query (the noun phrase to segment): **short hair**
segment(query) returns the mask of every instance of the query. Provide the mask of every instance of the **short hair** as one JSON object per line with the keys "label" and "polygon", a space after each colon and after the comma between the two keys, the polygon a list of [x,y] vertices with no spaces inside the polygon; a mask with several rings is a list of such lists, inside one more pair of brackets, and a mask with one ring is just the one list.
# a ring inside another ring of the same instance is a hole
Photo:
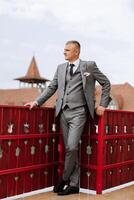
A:
{"label": "short hair", "polygon": [[78,41],[74,40],[69,40],[71,41],[67,41],[66,44],[75,44],[80,50],[81,46],[80,43]]}

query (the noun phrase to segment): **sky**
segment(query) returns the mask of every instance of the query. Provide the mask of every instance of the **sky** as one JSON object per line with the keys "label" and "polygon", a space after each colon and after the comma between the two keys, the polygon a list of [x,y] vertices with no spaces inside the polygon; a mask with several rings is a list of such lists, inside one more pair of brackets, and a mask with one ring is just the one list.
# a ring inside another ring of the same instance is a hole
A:
{"label": "sky", "polygon": [[41,76],[46,78],[52,80],[58,64],[65,62],[63,52],[66,41],[71,40],[78,40],[81,45],[81,53],[80,58],[83,60],[88,60],[95,61],[100,70],[109,78],[112,84],[123,84],[127,82],[134,86],[134,0],[0,0],[0,89],[13,88],[19,88],[19,83],[12,79],[25,75],[33,56],[35,56]]}

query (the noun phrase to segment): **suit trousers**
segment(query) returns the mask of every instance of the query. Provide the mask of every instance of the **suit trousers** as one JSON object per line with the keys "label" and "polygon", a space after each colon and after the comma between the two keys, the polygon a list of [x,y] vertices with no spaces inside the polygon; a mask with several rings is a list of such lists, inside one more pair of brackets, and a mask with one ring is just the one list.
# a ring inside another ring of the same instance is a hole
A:
{"label": "suit trousers", "polygon": [[60,120],[62,130],[63,134],[63,138],[65,147],[65,160],[63,174],[62,176],[63,180],[68,181],[70,181],[70,185],[73,186],[79,187],[79,183],[80,169],[79,164],[78,151],[79,143],[83,130],[85,123],[87,119],[87,109],[85,106],[81,106],[73,109],[70,109],[68,106],[67,108],[62,110]]}

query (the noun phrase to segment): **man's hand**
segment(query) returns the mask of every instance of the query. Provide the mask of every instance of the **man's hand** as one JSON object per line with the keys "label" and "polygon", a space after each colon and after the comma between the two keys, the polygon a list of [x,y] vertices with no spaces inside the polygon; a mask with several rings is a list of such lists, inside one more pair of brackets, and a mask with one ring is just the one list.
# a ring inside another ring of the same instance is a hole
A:
{"label": "man's hand", "polygon": [[103,115],[106,108],[102,106],[97,106],[96,110],[96,114],[99,116],[102,116]]}
{"label": "man's hand", "polygon": [[37,102],[35,101],[31,102],[29,102],[24,105],[25,106],[29,106],[29,108],[30,110],[35,107],[37,107]]}

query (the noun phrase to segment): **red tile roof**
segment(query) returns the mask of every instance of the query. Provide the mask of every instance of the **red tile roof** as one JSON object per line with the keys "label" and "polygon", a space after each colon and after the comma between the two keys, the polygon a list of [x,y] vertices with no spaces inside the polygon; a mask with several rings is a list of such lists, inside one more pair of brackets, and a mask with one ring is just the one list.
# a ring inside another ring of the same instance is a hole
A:
{"label": "red tile roof", "polygon": [[[20,89],[0,89],[0,104],[3,105],[23,105],[28,102],[35,100],[40,94],[40,93],[39,89],[35,88],[22,88]],[[50,107],[54,107],[54,106],[56,99],[56,92],[48,101],[47,100],[43,106]]]}
{"label": "red tile roof", "polygon": [[[40,94],[39,89],[35,88],[22,88],[20,89],[14,89],[0,90],[0,104],[20,105],[24,105],[27,102],[35,100]],[[134,111],[134,87],[127,83],[123,83],[125,84],[120,84],[112,85],[111,90],[111,97],[115,100],[117,101],[119,109],[125,110],[129,110]],[[54,107],[57,97],[57,93],[55,93],[52,97],[43,104],[43,106],[50,107]],[[96,98],[97,104],[99,103],[101,92],[101,88],[102,87],[98,86],[96,88]]]}
{"label": "red tile roof", "polygon": [[[111,86],[111,96],[113,100],[117,101],[118,104],[118,108],[122,110],[129,110],[133,111],[134,109],[134,87],[132,86],[128,83],[123,83],[125,84],[116,84]],[[102,87],[98,86],[96,88],[96,94],[97,100],[99,103],[101,92],[101,88]]]}

